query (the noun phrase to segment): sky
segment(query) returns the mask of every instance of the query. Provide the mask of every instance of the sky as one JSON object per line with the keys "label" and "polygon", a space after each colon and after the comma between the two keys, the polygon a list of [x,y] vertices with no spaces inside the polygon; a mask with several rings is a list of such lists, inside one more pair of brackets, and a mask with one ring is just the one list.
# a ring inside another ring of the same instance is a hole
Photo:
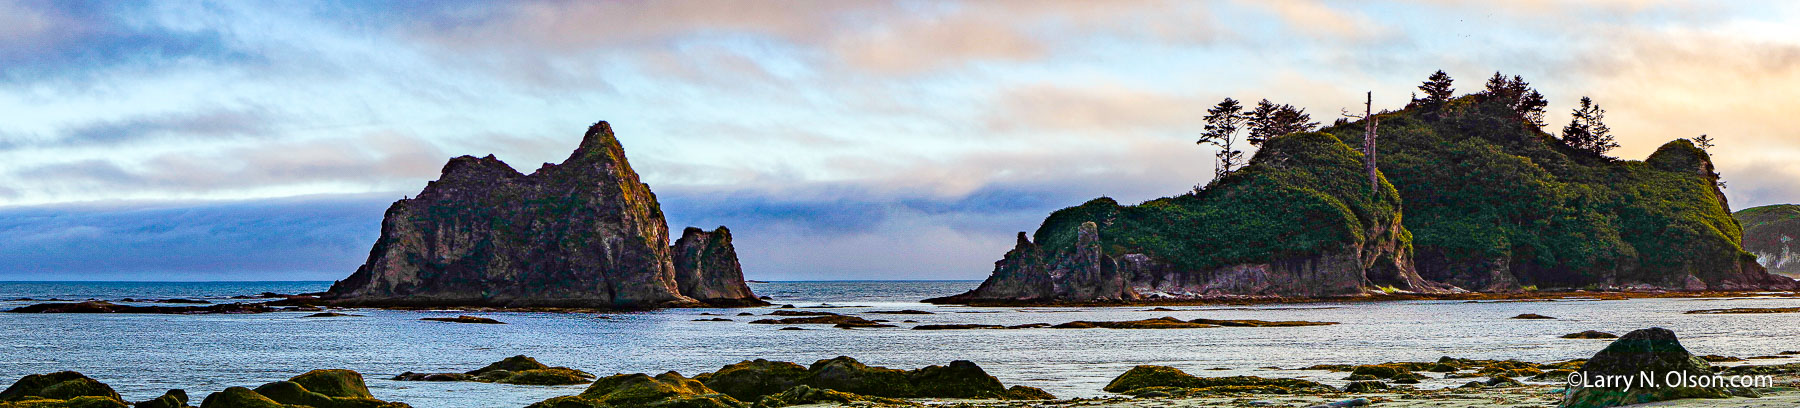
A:
{"label": "sky", "polygon": [[422,188],[451,156],[494,154],[518,169],[563,160],[593,121],[610,121],[636,170],[656,193],[674,232],[686,226],[731,226],[747,278],[767,280],[982,279],[1022,231],[1033,231],[1048,212],[1105,195],[1127,203],[1182,193],[1212,177],[1212,150],[1194,144],[1206,108],[1225,97],[1295,104],[1327,123],[1372,91],[1377,109],[1402,107],[1423,78],[1441,68],[1457,79],[1458,94],[1475,92],[1494,71],[1521,75],[1549,98],[1552,131],[1584,95],[1605,108],[1623,159],[1641,159],[1667,141],[1708,133],[1733,208],[1800,202],[1800,92],[1800,4],[1782,1],[1083,1],[660,1],[133,2],[0,0],[0,280],[336,280],[365,261],[387,205]]}

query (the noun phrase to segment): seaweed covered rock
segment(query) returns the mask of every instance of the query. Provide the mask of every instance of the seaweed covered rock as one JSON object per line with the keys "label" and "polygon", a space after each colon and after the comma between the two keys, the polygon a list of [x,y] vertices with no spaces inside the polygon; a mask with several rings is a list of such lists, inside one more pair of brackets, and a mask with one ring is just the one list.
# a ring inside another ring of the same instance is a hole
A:
{"label": "seaweed covered rock", "polygon": [[26,375],[0,393],[0,408],[123,408],[127,406],[119,395],[110,386],[73,371],[64,371],[55,373]]}
{"label": "seaweed covered rock", "polygon": [[807,367],[792,363],[761,360],[747,361],[725,366],[716,372],[695,376],[709,387],[744,401],[754,401],[801,386],[872,397],[898,398],[1028,399],[1050,399],[1049,394],[1039,389],[1024,387],[1007,388],[996,378],[988,374],[973,362],[958,360],[943,366],[934,365],[912,370],[868,366],[852,358],[840,356],[832,359],[820,360]]}
{"label": "seaweed covered rock", "polygon": [[601,121],[589,128],[580,146],[561,164],[547,164],[530,174],[522,174],[491,155],[484,157],[460,156],[447,162],[440,177],[416,196],[395,202],[385,214],[380,235],[366,262],[350,276],[335,283],[323,297],[329,302],[348,305],[633,308],[703,305],[702,299],[731,305],[762,304],[743,284],[727,234],[718,233],[681,247],[694,249],[687,276],[678,276],[666,222],[655,196],[630,166],[610,124]]}
{"label": "seaweed covered rock", "polygon": [[919,405],[908,401],[890,398],[866,396],[827,389],[814,388],[806,385],[798,385],[779,393],[762,397],[754,406],[758,408],[769,408],[826,403],[837,404],[870,403],[892,406],[915,406]]}
{"label": "seaweed covered rock", "polygon": [[368,390],[361,375],[355,371],[336,369],[310,371],[285,381],[272,382],[255,388],[233,387],[210,395],[202,401],[201,408],[408,408],[408,404],[376,400]]}
{"label": "seaweed covered rock", "polygon": [[132,408],[187,408],[189,400],[185,391],[181,389],[170,389],[163,395],[153,399],[136,403]]}
{"label": "seaweed covered rock", "polygon": [[[1715,373],[1706,361],[1689,353],[1680,343],[1672,331],[1662,328],[1637,329],[1621,337],[1596,354],[1578,369],[1581,386],[1572,387],[1569,395],[1560,406],[1566,408],[1594,408],[1626,405],[1687,398],[1725,398],[1737,394],[1746,394],[1747,390],[1736,390],[1717,387],[1689,387],[1665,382],[1673,375],[1686,376],[1708,376]],[[1628,387],[1616,379],[1640,379],[1647,377],[1656,382],[1652,386],[1640,382]]]}
{"label": "seaweed covered rock", "polygon": [[1792,277],[1800,277],[1800,205],[1787,204],[1749,208],[1732,214],[1743,229],[1743,248],[1757,257],[1758,263],[1772,272]]}
{"label": "seaweed covered rock", "polygon": [[807,367],[789,362],[778,362],[761,359],[726,365],[716,372],[695,376],[710,388],[743,401],[757,401],[765,396],[777,394],[805,383],[809,375]]}
{"label": "seaweed covered rock", "polygon": [[1338,391],[1330,386],[1311,381],[1295,379],[1267,378],[1248,376],[1220,377],[1209,378],[1194,376],[1172,367],[1162,366],[1140,365],[1120,375],[1106,385],[1103,390],[1109,392],[1133,395],[1140,395],[1150,390],[1170,395],[1190,395],[1217,392],[1243,392],[1269,394],[1312,394],[1334,392]]}
{"label": "seaweed covered rock", "polygon": [[747,405],[729,396],[712,390],[697,380],[686,378],[675,372],[668,372],[654,377],[644,374],[619,374],[599,379],[579,395],[552,398],[529,406],[528,408],[615,408],[638,407],[675,408],[741,408]]}
{"label": "seaweed covered rock", "polygon": [[1298,133],[1270,139],[1248,166],[1195,193],[1125,207],[1106,197],[1052,213],[1030,238],[1021,232],[1016,247],[997,262],[993,273],[978,289],[959,295],[928,300],[935,303],[1056,302],[1093,302],[1252,297],[1314,297],[1351,296],[1395,290],[1422,293],[1445,293],[1451,288],[1424,280],[1413,270],[1411,235],[1401,223],[1401,196],[1385,181],[1371,194],[1360,154],[1330,134]]}
{"label": "seaweed covered rock", "polygon": [[545,365],[530,357],[522,355],[517,355],[465,373],[421,373],[405,372],[391,379],[399,381],[466,381],[489,382],[522,385],[565,385],[584,384],[592,381],[596,377],[586,372],[566,367],[553,367]]}

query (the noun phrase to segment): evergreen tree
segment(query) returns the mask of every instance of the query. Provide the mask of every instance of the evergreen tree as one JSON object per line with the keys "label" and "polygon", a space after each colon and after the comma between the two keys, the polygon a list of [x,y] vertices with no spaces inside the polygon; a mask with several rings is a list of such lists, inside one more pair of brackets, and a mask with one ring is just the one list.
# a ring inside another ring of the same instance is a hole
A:
{"label": "evergreen tree", "polygon": [[1263,98],[1248,116],[1248,122],[1249,133],[1246,140],[1254,146],[1260,146],[1269,139],[1291,133],[1313,131],[1319,123],[1311,121],[1310,115],[1305,113],[1303,108],[1298,108],[1288,104],[1275,104]]}
{"label": "evergreen tree", "polygon": [[1426,94],[1425,98],[1423,102],[1432,106],[1440,106],[1445,103],[1453,96],[1452,79],[1443,70],[1438,70],[1433,74],[1421,85],[1418,88]]}
{"label": "evergreen tree", "polygon": [[1692,139],[1692,142],[1699,148],[1704,151],[1707,151],[1710,155],[1710,148],[1714,147],[1715,140],[1704,134]]}
{"label": "evergreen tree", "polygon": [[1580,106],[1571,113],[1572,121],[1562,130],[1562,141],[1568,146],[1592,153],[1603,158],[1611,158],[1605,155],[1613,149],[1619,147],[1610,133],[1610,128],[1604,124],[1604,110],[1592,102],[1591,98],[1585,96],[1580,99]]}
{"label": "evergreen tree", "polygon": [[1526,123],[1540,128],[1546,125],[1544,117],[1544,110],[1547,105],[1547,101],[1542,94],[1534,89],[1520,76],[1516,75],[1509,79],[1497,71],[1487,82],[1483,93],[1496,100],[1502,101],[1512,110],[1517,118]]}
{"label": "evergreen tree", "polygon": [[1243,107],[1236,99],[1226,98],[1214,107],[1207,110],[1205,131],[1195,144],[1212,144],[1221,150],[1216,154],[1215,181],[1240,167],[1244,152],[1233,149],[1238,132],[1249,118],[1243,111]]}

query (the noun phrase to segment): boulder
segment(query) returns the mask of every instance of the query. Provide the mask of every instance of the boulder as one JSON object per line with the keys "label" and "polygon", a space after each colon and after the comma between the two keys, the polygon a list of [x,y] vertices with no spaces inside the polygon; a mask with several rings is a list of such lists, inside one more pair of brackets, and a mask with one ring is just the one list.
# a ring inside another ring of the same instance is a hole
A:
{"label": "boulder", "polygon": [[27,375],[0,393],[0,402],[14,402],[32,400],[71,400],[83,397],[96,397],[107,400],[120,401],[118,405],[123,406],[122,397],[109,386],[72,370],[52,373]]}
{"label": "boulder", "polygon": [[768,408],[815,404],[838,404],[847,405],[855,403],[872,403],[876,404],[909,406],[916,405],[907,401],[889,398],[865,396],[828,389],[815,388],[805,385],[798,385],[779,393],[762,397],[755,405],[756,408]]}
{"label": "boulder", "polygon": [[686,378],[675,372],[668,372],[654,377],[644,374],[619,374],[599,379],[579,395],[552,398],[532,405],[526,408],[608,408],[631,407],[700,408],[744,408],[745,404],[729,396],[712,390],[697,380]]}
{"label": "boulder", "polygon": [[1343,388],[1343,392],[1352,393],[1363,393],[1378,392],[1387,390],[1391,387],[1380,381],[1354,381],[1346,384]]}
{"label": "boulder", "polygon": [[189,399],[185,391],[181,389],[171,389],[161,396],[154,399],[140,402],[133,405],[133,408],[188,408]]}
{"label": "boulder", "polygon": [[[1703,376],[1715,374],[1712,367],[1705,361],[1691,354],[1682,346],[1673,332],[1661,327],[1635,330],[1619,338],[1591,358],[1577,370],[1586,384],[1596,385],[1572,387],[1570,393],[1560,406],[1566,408],[1592,408],[1617,406],[1687,398],[1725,398],[1745,391],[1720,388],[1678,387],[1664,381],[1670,374]],[[1603,378],[1639,378],[1646,375],[1655,380],[1656,386],[1647,386],[1641,382],[1625,388],[1622,384],[1596,382]]]}
{"label": "boulder", "polygon": [[973,362],[958,360],[943,366],[935,365],[913,370],[905,370],[868,366],[852,358],[840,357],[818,361],[805,368],[793,363],[762,360],[746,361],[726,366],[716,372],[695,376],[709,387],[739,399],[759,401],[768,396],[778,394],[800,386],[870,397],[895,398],[1026,399],[1052,399],[1044,390],[1028,387],[1006,388],[998,379],[989,375]]}
{"label": "boulder", "polygon": [[411,408],[407,404],[383,401],[373,398],[359,373],[349,370],[331,369],[327,370],[313,370],[285,381],[272,382],[253,389],[234,387],[210,395],[201,403],[201,408]]}
{"label": "boulder", "polygon": [[1316,382],[1296,379],[1277,379],[1248,376],[1204,378],[1191,375],[1175,368],[1163,366],[1140,365],[1117,377],[1104,387],[1104,391],[1116,393],[1131,394],[1138,390],[1164,388],[1206,391],[1212,390],[1225,391],[1250,391],[1273,394],[1310,394],[1336,392],[1334,388]]}
{"label": "boulder", "polygon": [[776,394],[805,383],[809,375],[808,369],[801,365],[789,362],[778,362],[760,359],[728,365],[713,373],[696,376],[708,387],[743,401],[759,401],[765,396]]}

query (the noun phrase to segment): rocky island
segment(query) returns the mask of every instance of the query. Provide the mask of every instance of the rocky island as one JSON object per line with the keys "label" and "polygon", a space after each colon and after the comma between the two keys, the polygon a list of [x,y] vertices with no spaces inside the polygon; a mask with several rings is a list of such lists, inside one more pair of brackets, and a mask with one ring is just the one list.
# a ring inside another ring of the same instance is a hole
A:
{"label": "rocky island", "polygon": [[1372,192],[1364,155],[1345,142],[1363,143],[1364,121],[1344,121],[1318,132],[1292,133],[1268,139],[1247,165],[1187,194],[1127,206],[1105,197],[1052,213],[1034,234],[1019,233],[1016,246],[997,262],[991,276],[976,289],[960,295],[926,300],[935,303],[1089,303],[1242,299],[1357,297],[1397,293],[1432,295],[1472,292],[1506,293],[1539,290],[1663,291],[1794,290],[1795,280],[1770,274],[1745,247],[1745,235],[1718,186],[1710,155],[1686,140],[1671,141],[1644,161],[1619,160],[1571,147],[1519,117],[1505,99],[1482,93],[1378,114],[1378,172]]}
{"label": "rocky island", "polygon": [[603,121],[590,126],[579,147],[562,164],[546,164],[530,174],[522,174],[493,156],[452,158],[443,168],[441,176],[416,196],[395,202],[386,212],[379,237],[365,263],[347,278],[334,283],[322,300],[345,306],[444,306],[629,308],[762,305],[744,281],[728,229],[721,227],[711,232],[691,227],[671,246],[666,221],[654,194],[632,169],[610,125]]}
{"label": "rocky island", "polygon": [[1757,256],[1759,263],[1773,272],[1792,277],[1800,276],[1800,249],[1800,243],[1794,242],[1800,239],[1800,205],[1775,205],[1751,208],[1734,213],[1734,217],[1743,228],[1743,245],[1746,250]]}

